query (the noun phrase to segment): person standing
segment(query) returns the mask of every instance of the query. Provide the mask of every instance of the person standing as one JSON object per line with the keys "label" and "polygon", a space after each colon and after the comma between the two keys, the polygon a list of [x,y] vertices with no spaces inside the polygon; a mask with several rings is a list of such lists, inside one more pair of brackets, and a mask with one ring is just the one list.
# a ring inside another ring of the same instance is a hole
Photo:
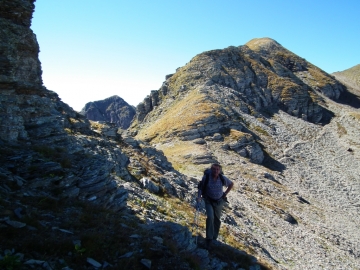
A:
{"label": "person standing", "polygon": [[[212,164],[209,174],[205,170],[205,173],[199,185],[198,195],[197,200],[198,204],[204,197],[207,218],[206,219],[206,247],[209,248],[211,247],[213,240],[217,240],[220,228],[221,222],[221,215],[222,209],[226,201],[226,197],[227,195],[233,187],[233,182],[223,175],[221,173],[221,166],[218,164]],[[223,186],[227,187],[224,193],[223,191]]]}

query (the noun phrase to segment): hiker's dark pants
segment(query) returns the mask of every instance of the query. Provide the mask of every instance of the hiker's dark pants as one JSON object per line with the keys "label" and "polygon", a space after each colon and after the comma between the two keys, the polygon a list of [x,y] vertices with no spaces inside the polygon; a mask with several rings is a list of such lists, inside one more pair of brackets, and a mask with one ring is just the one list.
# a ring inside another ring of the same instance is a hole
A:
{"label": "hiker's dark pants", "polygon": [[205,199],[205,205],[207,218],[206,221],[206,239],[209,239],[216,240],[218,236],[221,223],[221,221],[220,221],[222,209],[225,203],[223,199],[221,199],[217,201],[210,201],[209,199]]}

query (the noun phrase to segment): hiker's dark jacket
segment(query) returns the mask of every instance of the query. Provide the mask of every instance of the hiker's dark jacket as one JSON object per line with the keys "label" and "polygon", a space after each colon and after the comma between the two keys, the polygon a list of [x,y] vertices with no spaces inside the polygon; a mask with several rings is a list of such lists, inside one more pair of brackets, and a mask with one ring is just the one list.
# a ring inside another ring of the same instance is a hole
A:
{"label": "hiker's dark jacket", "polygon": [[[201,189],[202,185],[204,185],[205,182],[207,177],[209,177],[205,189],[205,194],[201,194],[204,197],[213,200],[219,200],[223,195],[223,183],[219,175],[217,180],[215,182],[213,179],[211,173],[209,173],[209,175],[204,174],[199,186],[200,187],[199,192],[201,193]],[[224,186],[227,187],[232,184],[232,183],[233,182],[223,175],[221,177],[223,178],[224,182]]]}

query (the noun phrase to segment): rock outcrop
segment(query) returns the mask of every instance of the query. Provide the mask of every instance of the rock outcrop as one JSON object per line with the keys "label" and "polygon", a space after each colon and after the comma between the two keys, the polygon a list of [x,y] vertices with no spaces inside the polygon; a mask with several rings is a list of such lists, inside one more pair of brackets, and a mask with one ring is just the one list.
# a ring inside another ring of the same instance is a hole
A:
{"label": "rock outcrop", "polygon": [[135,108],[127,103],[121,98],[117,96],[113,96],[106,99],[87,103],[83,109],[81,110],[80,114],[85,116],[88,119],[94,121],[103,121],[116,124],[119,128],[126,129],[130,126],[131,121],[132,121],[135,114]]}

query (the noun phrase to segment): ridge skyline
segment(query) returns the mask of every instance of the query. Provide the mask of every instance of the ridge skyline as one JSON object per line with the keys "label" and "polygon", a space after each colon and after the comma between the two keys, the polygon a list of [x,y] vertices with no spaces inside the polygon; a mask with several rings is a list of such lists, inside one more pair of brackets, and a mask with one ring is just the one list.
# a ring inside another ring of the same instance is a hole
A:
{"label": "ridge skyline", "polygon": [[[221,2],[214,1],[211,5],[201,2],[194,3],[187,0],[180,4],[161,1],[154,3],[123,3],[116,1],[109,1],[106,5],[99,3],[90,3],[86,6],[65,0],[55,5],[47,1],[37,0],[32,27],[41,45],[40,59],[44,71],[43,76],[44,84],[47,88],[57,92],[62,100],[78,111],[89,101],[101,100],[116,94],[135,107],[152,90],[158,89],[167,74],[172,73],[196,55],[209,50],[225,48],[232,45],[237,46],[244,44],[255,37],[270,37],[300,56],[329,73],[350,68],[360,62],[356,57],[359,40],[356,32],[358,3],[327,3],[306,1],[301,3],[285,3],[260,1],[256,7],[250,2],[239,3],[231,1],[225,5]],[[297,22],[293,20],[295,11],[304,19]]]}
{"label": "ridge skyline", "polygon": [[[263,47],[267,50],[275,52],[280,50],[284,50],[289,52],[300,58],[307,60],[298,55],[293,53],[292,51],[282,46],[280,43],[273,39],[268,37],[264,37],[262,38],[254,38],[242,45],[236,46],[229,46],[225,48],[221,49],[215,49],[199,53],[193,57],[182,67],[178,67],[174,73],[171,73],[170,75],[174,74],[183,67],[185,66],[195,58],[200,55],[205,54],[212,51],[220,51],[225,50],[232,47],[240,47],[245,46],[249,47],[251,51],[257,52],[261,51]],[[100,100],[92,101],[87,101],[86,103],[80,111],[83,110],[88,103],[101,102],[107,99],[111,98],[115,96],[120,98],[124,100],[129,106],[137,107],[141,103],[142,103],[144,99],[150,95],[150,92],[155,90],[154,88],[148,92],[136,105],[131,104],[121,96],[118,93]],[[360,64],[353,67],[350,67],[342,71],[330,73],[324,72],[330,75],[343,72],[354,68],[359,66]],[[318,69],[322,70],[319,66],[314,66]],[[161,84],[156,90],[157,91],[161,88]],[[165,82],[165,77],[169,75],[169,74],[166,74],[163,82]],[[312,64],[311,62],[308,63]]]}

